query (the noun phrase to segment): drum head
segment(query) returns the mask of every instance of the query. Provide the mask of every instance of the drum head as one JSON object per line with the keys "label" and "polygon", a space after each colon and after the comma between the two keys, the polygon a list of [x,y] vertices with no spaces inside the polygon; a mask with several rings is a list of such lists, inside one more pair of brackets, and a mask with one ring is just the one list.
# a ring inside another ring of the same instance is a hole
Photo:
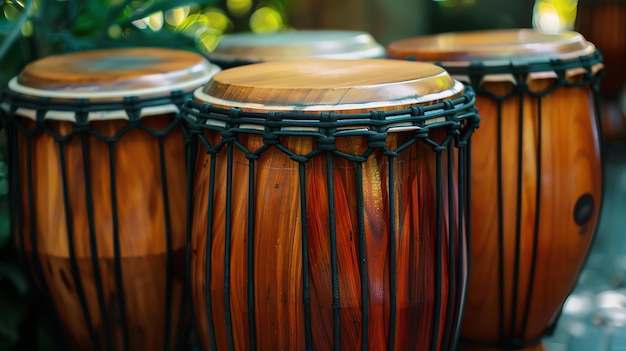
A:
{"label": "drum head", "polygon": [[12,91],[38,97],[66,98],[71,99],[84,98],[93,99],[137,96],[164,95],[176,90],[192,90],[205,83],[220,68],[211,64],[201,55],[187,51],[155,48],[126,48],[122,49],[97,50],[52,56],[38,60],[27,65],[21,73],[10,82],[9,87]]}
{"label": "drum head", "polygon": [[203,89],[199,89],[194,93],[197,100],[222,107],[235,107],[250,111],[296,111],[316,113],[325,111],[346,112],[368,111],[373,109],[390,110],[399,110],[413,105],[434,103],[442,100],[459,96],[463,91],[463,85],[451,78],[445,70],[432,64],[383,59],[369,60],[319,60],[312,59],[284,62],[269,62],[239,67],[223,71],[215,75]]}
{"label": "drum head", "polygon": [[209,54],[210,59],[216,61],[250,63],[272,61],[279,61],[304,58],[358,59],[375,58],[382,58],[385,53],[383,47],[379,45],[371,35],[361,31],[303,30],[301,31],[280,32],[264,34],[240,33],[224,36],[213,53]]}
{"label": "drum head", "polygon": [[390,57],[403,59],[410,58],[420,61],[448,63],[467,63],[473,61],[487,62],[492,61],[515,60],[532,62],[537,61],[545,61],[549,59],[568,59],[591,55],[595,50],[594,45],[589,42],[579,33],[570,31],[557,34],[548,34],[530,29],[516,29],[512,30],[497,30],[450,33],[399,40],[388,45],[387,52]]}

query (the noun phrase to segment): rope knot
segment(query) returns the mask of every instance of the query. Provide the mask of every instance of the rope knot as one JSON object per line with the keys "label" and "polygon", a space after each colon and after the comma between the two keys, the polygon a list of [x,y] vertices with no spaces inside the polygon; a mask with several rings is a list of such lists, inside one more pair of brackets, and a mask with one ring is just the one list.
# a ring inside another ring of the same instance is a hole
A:
{"label": "rope knot", "polygon": [[222,141],[225,143],[231,143],[237,140],[237,134],[230,130],[225,130],[220,133],[221,135]]}
{"label": "rope knot", "polygon": [[317,138],[318,149],[325,151],[335,151],[336,149],[336,138],[334,137],[325,136],[321,136]]}
{"label": "rope knot", "polygon": [[382,133],[370,134],[368,137],[368,147],[376,149],[381,148],[379,149],[386,148],[387,144],[387,134],[388,133],[384,132]]}
{"label": "rope knot", "polygon": [[274,145],[279,144],[280,140],[279,139],[279,135],[271,132],[266,132],[262,133],[263,142],[268,145]]}

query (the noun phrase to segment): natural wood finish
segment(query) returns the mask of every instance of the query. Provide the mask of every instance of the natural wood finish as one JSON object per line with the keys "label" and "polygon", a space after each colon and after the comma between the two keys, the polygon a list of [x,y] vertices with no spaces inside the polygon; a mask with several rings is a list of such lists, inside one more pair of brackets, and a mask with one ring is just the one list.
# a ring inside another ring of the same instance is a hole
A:
{"label": "natural wood finish", "polygon": [[[127,320],[131,349],[163,349],[165,333],[166,273],[165,208],[162,187],[163,182],[167,182],[171,223],[173,258],[172,315],[172,347],[181,310],[184,265],[186,190],[184,142],[182,132],[176,129],[163,138],[166,164],[166,179],[161,178],[157,138],[144,131],[132,129],[114,143],[117,213],[112,213],[111,185],[108,144],[92,136],[86,138],[89,150],[88,160],[83,157],[80,136],[71,137],[62,151],[49,134],[38,134],[31,142],[32,158],[26,159],[27,138],[20,136],[18,142],[22,155],[20,162],[23,234],[16,233],[19,243],[21,237],[29,261],[32,267],[33,244],[30,239],[31,229],[35,232],[38,256],[41,262],[48,291],[71,342],[76,349],[88,349],[92,348],[70,263],[67,223],[68,216],[73,228],[74,247],[91,321],[96,330],[98,347],[105,349],[106,339],[112,339],[116,349],[122,349],[120,317]],[[102,317],[100,313],[91,258],[86,192],[90,192],[93,198],[94,225],[98,252],[98,259],[111,335],[105,335]],[[126,316],[119,316],[118,307],[119,296],[115,284],[113,233],[113,217],[118,218],[118,224]],[[92,130],[112,136],[126,125],[125,120],[91,122]],[[144,117],[143,124],[160,131],[173,120],[173,115]],[[65,154],[70,213],[65,212],[60,157],[61,152]],[[74,128],[71,122],[49,121],[48,125],[55,134],[64,135]],[[27,166],[32,164],[34,213],[29,210],[27,189]],[[28,129],[34,125],[30,119],[22,118],[18,122]],[[90,168],[91,178],[85,180],[84,165]],[[31,219],[36,225],[35,229],[30,227]]]}
{"label": "natural wood finish", "polygon": [[[599,137],[592,92],[588,86],[578,87],[560,87],[541,99],[541,120],[538,120],[538,99],[527,94],[510,98],[502,103],[501,122],[499,126],[497,102],[486,95],[478,95],[476,102],[481,118],[481,126],[472,141],[471,272],[461,338],[494,343],[511,338],[529,340],[539,337],[554,322],[560,308],[573,287],[590,245],[598,220],[602,184]],[[414,45],[418,40],[394,44],[388,46],[393,56],[407,55],[439,61],[455,60],[448,62],[462,68],[468,57],[484,58],[488,61],[500,59],[497,41],[507,39],[506,30],[501,36],[482,38],[462,34],[427,38],[424,56],[420,45]],[[595,203],[589,221],[580,226],[574,222],[574,205],[583,194],[591,194]],[[501,97],[512,90],[511,82],[499,81],[495,75],[480,87]],[[554,79],[537,76],[529,77],[528,86],[531,91],[543,91],[555,83]],[[579,51],[570,52],[558,41],[554,43],[545,42],[546,52],[538,51],[535,58],[561,51],[565,58]],[[515,274],[517,218],[518,212],[520,220],[519,273]],[[462,38],[485,43],[496,42],[494,50],[480,46],[469,51],[469,46]],[[525,52],[527,41],[521,40],[517,49],[514,43],[506,41],[501,47],[511,46],[511,52]],[[502,218],[498,210],[498,174],[500,170],[502,187]],[[537,248],[532,292],[529,293],[534,244]],[[498,170],[498,150],[502,151],[502,167]],[[521,204],[518,209],[517,186],[521,187]],[[504,281],[499,280],[499,267],[504,269]],[[503,252],[499,251],[499,236],[503,237]],[[503,306],[500,306],[500,286],[503,286]],[[576,80],[581,77],[571,73],[567,79]],[[537,243],[534,236],[535,223],[538,229]],[[502,308],[504,324],[499,321]],[[524,112],[520,117],[520,102]],[[522,327],[527,316],[526,329]],[[518,184],[518,171],[522,182]],[[498,227],[502,220],[502,232]]]}
{"label": "natural wood finish", "polygon": [[[233,205],[230,211],[226,208],[226,149],[216,156],[214,212],[207,214],[211,156],[200,150],[195,175],[191,264],[193,301],[203,348],[209,350],[209,329],[205,298],[207,286],[210,290],[217,349],[228,348],[224,293],[224,256],[226,213],[232,214],[230,281],[230,295],[235,347],[240,350],[249,348],[247,281],[248,228],[254,224],[255,278],[255,315],[257,348],[271,350],[304,350],[301,231],[301,215],[298,164],[276,148],[269,148],[256,163],[253,224],[248,221],[248,161],[242,152],[235,150],[233,158]],[[428,349],[432,341],[435,275],[433,269],[434,235],[434,151],[420,142],[396,159],[396,219],[400,228],[397,234],[398,307],[396,346],[416,350]],[[389,210],[386,200],[388,175],[380,149],[364,165],[363,191],[365,195],[366,241],[370,295],[369,344],[372,349],[386,350],[389,319],[389,234],[388,230]],[[333,339],[332,298],[329,241],[328,187],[323,156],[318,156],[306,164],[306,189],[313,339],[314,349],[332,349]],[[358,236],[355,205],[357,190],[354,176],[355,164],[333,156],[334,167],[340,302],[341,349],[359,348],[362,341],[361,301]],[[281,144],[301,155],[315,146],[311,138],[288,137]],[[253,150],[264,144],[259,136],[241,135],[237,139],[246,147]],[[211,282],[205,283],[207,234],[211,237]],[[364,137],[345,139],[342,150],[363,149]],[[441,297],[444,302],[450,294],[447,280],[444,276]],[[451,254],[458,260],[465,256],[459,252],[450,253],[444,250],[444,260]],[[402,136],[392,137],[389,145],[402,142]],[[207,217],[213,218],[213,226],[207,230]],[[446,308],[443,302],[440,318],[445,319]],[[208,140],[216,140],[217,134],[207,133]],[[449,223],[445,220],[443,229],[446,233]],[[449,206],[444,195],[444,209]]]}
{"label": "natural wood finish", "polygon": [[[598,219],[602,180],[601,175],[598,130],[590,105],[590,91],[584,87],[576,88],[560,88],[542,100],[542,138],[538,140],[537,104],[535,99],[528,96],[524,97],[522,172],[522,208],[517,208],[518,166],[519,105],[517,99],[508,99],[502,106],[502,140],[503,164],[502,169],[504,254],[505,282],[500,282],[498,276],[498,256],[497,145],[497,107],[495,102],[483,96],[479,96],[476,103],[481,112],[482,122],[480,132],[473,140],[473,154],[472,193],[482,195],[472,197],[472,265],[462,336],[479,340],[497,341],[499,328],[498,285],[505,284],[505,331],[510,328],[512,306],[516,305],[517,311],[515,332],[520,333],[524,314],[528,312],[528,324],[523,338],[531,339],[540,336],[555,318],[565,299],[573,287],[592,239]],[[593,215],[583,228],[573,221],[574,206],[579,197],[586,193],[592,194],[595,202]],[[521,211],[521,243],[520,270],[517,279],[517,301],[511,301],[515,280],[514,274],[516,219],[517,211]],[[530,298],[527,293],[532,257],[534,222],[539,221],[539,237],[533,291]],[[535,206],[537,186],[541,187],[539,218],[535,216]],[[535,176],[540,165],[541,184],[537,184]],[[528,297],[531,302],[527,311],[525,303]],[[541,141],[541,154],[535,147]]]}
{"label": "natural wood finish", "polygon": [[[619,0],[595,0],[591,1],[579,1],[575,28],[596,45],[602,54],[606,69],[606,73],[602,79],[600,87],[602,93],[611,98],[616,98],[626,87],[626,44],[626,2]],[[621,138],[626,137],[625,133],[619,133]]]}
{"label": "natural wood finish", "polygon": [[197,78],[203,71],[209,69],[210,65],[206,59],[198,54],[186,51],[157,48],[125,48],[121,49],[98,50],[51,56],[33,62],[27,65],[18,77],[19,83],[28,87],[51,91],[84,92],[95,92],[127,90],[145,88],[157,88]]}
{"label": "natural wood finish", "polygon": [[[52,302],[72,346],[79,349],[105,348],[109,340],[116,349],[123,349],[122,330],[125,319],[130,349],[147,350],[174,348],[180,320],[184,331],[189,318],[183,317],[184,252],[186,236],[186,195],[187,187],[185,142],[181,126],[172,127],[175,117],[170,106],[156,106],[141,114],[141,125],[154,131],[171,130],[162,136],[137,128],[129,128],[123,111],[107,120],[91,121],[86,132],[77,132],[75,122],[54,120],[54,113],[47,114],[43,123],[35,123],[32,115],[17,116],[13,132],[17,141],[16,158],[18,175],[21,218],[13,218],[16,241],[21,246],[42,290]],[[121,101],[123,97],[167,96],[174,89],[194,89],[217,68],[200,55],[186,51],[151,48],[131,48],[92,51],[48,57],[29,64],[19,75],[13,88],[30,89],[26,95],[34,99],[51,97],[72,105],[78,97],[86,97],[85,109],[91,113],[91,101]],[[121,264],[123,293],[119,294],[115,268],[116,255]],[[171,233],[171,263],[167,261],[167,226]],[[73,270],[70,252],[71,236],[73,236],[73,247],[77,268]],[[87,313],[95,331],[95,341],[89,338]],[[97,281],[102,283],[103,306],[98,302]],[[83,310],[79,296],[81,283],[87,308]],[[116,253],[113,236],[119,233],[119,253]],[[126,315],[121,315],[119,306],[123,298]],[[76,132],[61,145],[58,139]],[[107,142],[102,139],[118,135],[118,140]],[[32,180],[32,203],[27,186]],[[166,315],[166,303],[171,304],[170,317]],[[100,272],[99,279],[94,267],[92,255]],[[160,156],[160,141],[163,146],[163,165]],[[172,272],[171,283],[167,281],[167,271]],[[92,254],[93,243],[97,248],[97,254]],[[62,177],[64,171],[67,178],[64,186]],[[166,335],[171,339],[170,345],[166,345]],[[110,320],[105,321],[101,308]],[[90,232],[96,236],[92,243]]]}
{"label": "natural wood finish", "polygon": [[406,59],[410,57],[425,62],[436,61],[461,63],[471,61],[487,61],[538,58],[559,58],[563,59],[587,55],[594,51],[594,46],[587,42],[583,36],[575,32],[565,32],[558,34],[548,34],[529,29],[512,29],[508,30],[493,30],[443,34],[402,39],[391,43],[386,47],[389,57]]}
{"label": "natural wood finish", "polygon": [[[305,218],[308,244],[313,350],[333,349],[333,292],[330,259],[329,193],[334,195],[339,279],[341,349],[359,349],[363,342],[359,241],[356,203],[359,190],[355,173],[356,164],[336,155],[332,156],[333,194],[327,181],[327,166],[324,154],[314,157],[305,163],[305,190],[299,187],[299,164],[277,148],[271,146],[255,161],[254,192],[248,186],[250,161],[238,147],[232,147],[232,189],[227,188],[228,151],[226,145],[217,154],[209,154],[200,144],[194,177],[191,273],[193,301],[200,339],[205,350],[210,350],[210,322],[215,330],[217,349],[228,349],[224,281],[226,276],[225,251],[227,225],[232,225],[230,233],[230,308],[235,349],[247,349],[250,345],[248,303],[248,245],[254,240],[254,315],[257,348],[265,350],[301,350],[305,348],[302,269],[302,226]],[[396,349],[427,350],[436,341],[438,351],[447,340],[433,340],[435,297],[435,151],[424,143],[418,142],[401,152],[392,162],[395,166],[395,178],[390,179],[387,159],[378,148],[363,164],[363,186],[369,314],[368,335],[370,349],[387,350],[390,314],[389,249],[390,242],[389,219],[393,215],[397,223],[397,284]],[[328,70],[308,64],[306,73],[297,74],[283,63],[286,74],[276,76],[276,72],[260,65],[256,74],[249,67],[250,77],[234,70],[215,78],[225,89],[208,88],[227,106],[228,102],[245,110],[262,111],[261,103],[308,106],[334,100],[337,112],[368,112],[368,108],[353,110],[353,100],[336,99],[352,89],[371,97],[384,86],[389,94],[395,86],[408,96],[406,85],[390,83],[400,74],[392,69],[387,77],[373,70],[371,65],[339,64],[342,69]],[[467,255],[463,248],[456,252],[448,252],[449,204],[458,214],[458,194],[447,186],[447,155],[443,152],[443,272],[447,272],[450,256],[466,264]],[[279,143],[299,156],[317,148],[315,138],[306,136],[283,136]],[[339,137],[337,144],[339,150],[352,154],[360,154],[368,148],[365,136]],[[451,290],[450,277],[443,275],[439,336],[443,334],[446,315],[446,298],[463,293],[460,289]],[[250,151],[265,145],[262,136],[237,132],[237,142]],[[412,136],[412,132],[397,132],[388,134],[387,145],[392,150]],[[391,213],[388,202],[390,181],[395,185],[395,212]],[[220,139],[219,133],[206,130],[203,137],[214,146]],[[433,129],[431,134],[435,141],[441,141],[446,131]],[[302,217],[301,193],[306,194],[306,218]],[[213,319],[209,321],[205,294],[210,298]],[[207,282],[207,238],[210,258],[210,281]],[[324,101],[324,94],[307,93],[324,89],[332,97]],[[214,196],[209,200],[209,186],[215,181]],[[252,214],[248,208],[248,198],[254,194]],[[232,196],[232,208],[225,207],[227,195]],[[305,92],[298,100],[289,90]],[[453,192],[454,203],[448,204],[448,192]],[[459,219],[455,218],[453,231],[457,232]],[[211,162],[216,164],[213,179],[211,175]],[[260,102],[250,108],[244,101]],[[213,213],[208,213],[210,200],[213,204]],[[226,214],[231,214],[231,223],[226,222]],[[419,89],[413,89],[413,95],[419,95]],[[241,87],[244,82],[255,87]],[[392,67],[385,63],[381,67]]]}
{"label": "natural wood finish", "polygon": [[458,95],[462,90],[442,68],[429,64],[380,59],[382,60],[301,60],[285,62],[269,62],[228,69],[217,74],[203,87],[204,101],[214,104],[253,109],[258,105],[258,110],[305,110],[309,111],[338,110],[357,112],[362,109],[383,108],[391,106],[395,109],[401,109],[416,103],[436,101]]}

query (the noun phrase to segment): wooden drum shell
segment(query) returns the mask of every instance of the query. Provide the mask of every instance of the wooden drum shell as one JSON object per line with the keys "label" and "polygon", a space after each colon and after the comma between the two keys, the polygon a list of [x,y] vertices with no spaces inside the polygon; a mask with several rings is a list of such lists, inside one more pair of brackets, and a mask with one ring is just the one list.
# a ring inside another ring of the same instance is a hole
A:
{"label": "wooden drum shell", "polygon": [[472,141],[471,220],[470,278],[459,346],[459,350],[542,349],[541,339],[557,322],[561,307],[574,285],[588,251],[597,226],[603,194],[603,184],[598,95],[598,73],[603,67],[596,49],[578,33],[570,32],[552,36],[524,29],[444,34],[400,40],[387,47],[389,57],[437,62],[453,76],[473,86],[477,93],[476,104],[481,116],[481,127]]}
{"label": "wooden drum shell", "polygon": [[[38,283],[51,299],[73,346],[77,349],[104,348],[110,338],[115,349],[123,349],[123,327],[127,330],[128,346],[132,349],[160,349],[169,339],[170,349],[174,348],[178,324],[181,317],[184,266],[186,189],[184,140],[180,127],[174,127],[165,136],[157,137],[137,128],[131,128],[115,141],[108,143],[92,133],[100,133],[109,136],[122,133],[128,122],[119,120],[90,122],[91,132],[79,132],[61,143],[48,133],[63,137],[75,128],[74,123],[65,121],[46,121],[46,133],[30,119],[16,117],[17,131],[11,137],[14,150],[20,150],[19,160],[15,160],[20,180],[15,196],[21,204],[14,225],[18,232],[16,238],[37,278],[41,272]],[[147,117],[140,124],[160,131],[175,124],[173,113]],[[119,309],[120,294],[124,297],[125,317]],[[116,271],[116,256],[119,256],[121,278]],[[119,243],[114,243],[114,234],[117,230]],[[167,250],[166,240],[170,240],[171,252]],[[87,311],[83,310],[81,299],[85,301]],[[104,306],[100,306],[101,295],[104,299]],[[96,271],[92,259],[97,259]],[[91,238],[91,233],[95,234],[95,243]],[[89,169],[89,179],[84,172]],[[26,136],[36,129],[34,135]]]}
{"label": "wooden drum shell", "polygon": [[[587,253],[597,224],[602,193],[602,177],[598,128],[593,92],[587,87],[561,87],[541,99],[528,95],[514,96],[500,103],[484,95],[478,95],[476,105],[486,123],[481,124],[480,136],[473,139],[472,159],[473,175],[471,186],[473,215],[472,219],[471,270],[461,338],[497,343],[501,339],[535,340],[541,337],[549,326],[556,322],[561,306],[574,285]],[[575,210],[578,199],[589,193],[593,199],[592,213],[582,226],[575,222]],[[505,94],[504,83],[486,83],[484,89]],[[544,81],[535,83],[541,85],[548,83]]]}
{"label": "wooden drum shell", "polygon": [[47,57],[31,63],[16,77],[10,81],[1,106],[9,143],[11,224],[16,243],[41,292],[66,338],[64,348],[83,350],[179,349],[189,333],[189,312],[184,297],[188,292],[184,279],[188,199],[187,140],[177,114],[186,98],[218,69],[199,55],[185,51],[153,48],[127,48],[89,51]]}
{"label": "wooden drum shell", "polygon": [[[305,349],[302,276],[302,207],[299,186],[299,164],[282,152],[271,147],[255,163],[254,213],[250,213],[247,200],[250,192],[248,161],[242,152],[232,149],[232,200],[229,223],[227,219],[227,147],[214,156],[200,150],[195,173],[191,273],[195,309],[206,312],[205,295],[210,294],[217,349],[228,348],[224,294],[224,258],[225,233],[230,232],[230,306],[232,313],[232,331],[236,349],[250,349],[247,293],[249,229],[254,228],[254,309],[256,329],[256,346],[262,349]],[[339,276],[341,349],[359,348],[363,344],[359,261],[358,216],[355,210],[359,191],[365,198],[365,246],[368,263],[367,279],[370,290],[368,336],[369,348],[379,350],[386,349],[389,324],[389,228],[388,181],[395,182],[395,214],[398,230],[396,241],[398,278],[397,287],[396,347],[417,350],[429,348],[435,321],[441,319],[438,334],[444,335],[445,317],[435,317],[435,279],[432,267],[435,257],[435,183],[435,155],[430,146],[421,143],[402,152],[403,156],[395,160],[396,176],[390,181],[385,158],[379,149],[363,165],[363,183],[355,183],[355,164],[339,157],[332,157],[337,249]],[[307,231],[311,292],[311,316],[313,349],[333,349],[332,275],[330,269],[328,187],[327,158],[319,155],[305,165]],[[297,154],[306,154],[315,145],[311,138],[289,137],[282,144]],[[446,263],[456,261],[465,267],[466,254],[463,250],[448,252],[449,237],[443,237],[443,272],[450,270]],[[448,189],[447,166],[443,173],[443,208],[458,211],[458,203],[448,203],[448,191],[453,199],[458,199],[457,189]],[[200,314],[199,329],[204,348],[210,350],[209,324],[206,314]],[[239,136],[238,141],[251,151],[264,145],[260,136]],[[342,141],[342,148],[364,151],[365,137],[352,137]],[[440,313],[445,316],[448,298],[456,298],[458,291],[451,296],[445,277],[440,296]],[[206,274],[207,237],[211,238],[209,245],[211,259],[210,292],[203,282]],[[444,218],[442,233],[452,232],[453,241],[458,235],[456,225]],[[213,180],[215,184],[212,200],[213,216],[208,218],[209,204],[209,186]],[[388,143],[400,143],[403,136],[390,136]],[[215,133],[205,133],[205,138],[215,141],[220,137]],[[439,340],[439,350],[445,341]],[[445,152],[442,162],[447,163]]]}
{"label": "wooden drum shell", "polygon": [[[393,67],[395,62],[325,62],[312,60],[301,63],[266,63],[227,70],[214,77],[184,112],[193,128],[201,130],[194,174],[191,243],[191,290],[200,339],[205,350],[237,349],[288,350],[364,349],[453,350],[458,331],[467,276],[466,191],[468,150],[452,130],[455,123],[434,117],[430,129],[408,125],[375,129],[370,124],[376,115],[386,127],[398,115],[432,107],[444,112],[442,99],[408,105],[390,103],[390,96],[406,94],[416,97],[413,84],[422,85],[433,97],[444,77],[411,81],[408,85],[385,84],[371,83],[359,72]],[[290,102],[302,96],[313,102],[279,110],[263,108],[262,103],[280,109],[283,99]],[[309,75],[313,76],[303,89],[289,89],[290,83],[296,85]],[[355,89],[340,76],[357,71],[348,77],[361,84]],[[335,78],[339,86],[333,89],[324,86]],[[354,107],[381,102],[387,107]],[[466,135],[469,123],[455,124]],[[389,74],[405,77],[402,67]]]}

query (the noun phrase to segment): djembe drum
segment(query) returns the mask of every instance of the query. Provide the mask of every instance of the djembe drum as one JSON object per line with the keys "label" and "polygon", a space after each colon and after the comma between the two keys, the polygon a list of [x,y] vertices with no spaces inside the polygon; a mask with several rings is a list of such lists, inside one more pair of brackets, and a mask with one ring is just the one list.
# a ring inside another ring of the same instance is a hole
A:
{"label": "djembe drum", "polygon": [[194,178],[191,253],[191,290],[200,338],[205,350],[289,350],[372,349],[451,350],[458,325],[467,274],[466,227],[469,138],[477,123],[471,88],[466,90],[442,69],[433,65],[387,60],[308,60],[264,63],[228,69],[216,75],[196,96],[182,114],[197,131],[200,144]]}
{"label": "djembe drum", "polygon": [[300,30],[269,33],[240,33],[225,35],[220,41],[215,50],[208,55],[211,61],[223,68],[229,68],[254,63],[311,58],[342,59],[363,59],[382,58],[385,54],[385,50],[370,34],[359,31],[337,30]]}
{"label": "djembe drum", "polygon": [[556,322],[561,306],[574,285],[591,243],[599,216],[602,199],[602,173],[597,96],[598,72],[602,67],[600,56],[593,45],[576,32],[549,35],[531,30],[496,30],[492,31],[442,34],[401,40],[391,43],[387,49],[390,57],[437,62],[456,78],[470,83],[477,92],[476,105],[483,121],[479,135],[474,138],[472,147],[471,220],[470,280],[460,342],[462,350],[507,349],[541,350],[541,338]]}
{"label": "djembe drum", "polygon": [[31,63],[15,78],[11,80],[4,101],[10,151],[11,219],[16,241],[43,294],[52,304],[72,348],[84,350],[149,350],[174,349],[186,335],[189,315],[183,308],[186,201],[187,182],[184,132],[175,116],[192,91],[206,82],[219,69],[197,54],[177,50],[138,48],[92,51],[48,57]]}

